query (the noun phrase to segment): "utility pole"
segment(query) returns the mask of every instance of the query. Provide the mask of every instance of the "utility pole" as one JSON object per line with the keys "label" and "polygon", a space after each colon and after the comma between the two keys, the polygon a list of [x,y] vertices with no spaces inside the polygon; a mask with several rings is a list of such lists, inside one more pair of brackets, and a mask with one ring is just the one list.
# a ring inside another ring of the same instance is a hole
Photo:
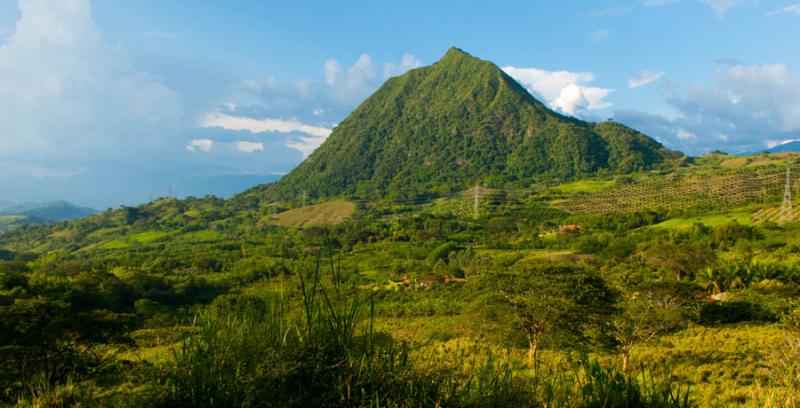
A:
{"label": "utility pole", "polygon": [[479,184],[476,184],[474,188],[474,203],[473,214],[473,218],[477,220],[479,217],[480,200],[479,189]]}
{"label": "utility pole", "polygon": [[782,223],[789,223],[793,222],[792,192],[791,185],[791,172],[789,167],[787,167],[786,172],[786,182],[783,203],[781,208],[780,221]]}

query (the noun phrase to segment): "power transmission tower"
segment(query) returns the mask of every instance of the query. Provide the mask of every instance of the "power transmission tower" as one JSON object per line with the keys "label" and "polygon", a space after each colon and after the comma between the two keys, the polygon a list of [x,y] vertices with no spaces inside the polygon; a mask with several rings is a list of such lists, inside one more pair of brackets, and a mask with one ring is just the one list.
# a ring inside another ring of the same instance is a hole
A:
{"label": "power transmission tower", "polygon": [[173,194],[173,187],[171,181],[168,185],[168,189],[167,198],[172,198]]}
{"label": "power transmission tower", "polygon": [[306,206],[307,198],[307,193],[304,189],[302,196],[302,206],[304,207]]}
{"label": "power transmission tower", "polygon": [[480,201],[479,188],[480,188],[478,184],[476,184],[474,188],[474,202],[473,215],[474,219],[478,219],[479,217]]}
{"label": "power transmission tower", "polygon": [[793,222],[792,192],[791,185],[791,174],[790,169],[791,168],[787,167],[786,172],[786,183],[783,202],[781,209],[780,219],[781,223],[789,223]]}

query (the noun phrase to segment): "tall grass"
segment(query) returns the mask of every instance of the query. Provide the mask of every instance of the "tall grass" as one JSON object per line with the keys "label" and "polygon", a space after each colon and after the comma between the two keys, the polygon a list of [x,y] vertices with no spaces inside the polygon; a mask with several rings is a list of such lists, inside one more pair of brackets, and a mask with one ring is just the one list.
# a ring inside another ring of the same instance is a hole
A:
{"label": "tall grass", "polygon": [[690,403],[685,393],[669,384],[639,381],[585,358],[567,366],[548,370],[528,370],[511,359],[485,353],[466,371],[456,355],[436,359],[423,353],[411,353],[407,345],[395,343],[376,334],[373,328],[374,302],[356,288],[342,283],[340,269],[329,254],[325,275],[320,261],[313,270],[299,275],[299,306],[293,309],[287,295],[280,293],[270,298],[224,296],[194,320],[194,335],[185,340],[169,362],[157,371],[154,379],[159,389],[152,405],[167,407],[280,407],[334,406],[355,407],[502,407],[575,406],[598,407],[685,407]]}

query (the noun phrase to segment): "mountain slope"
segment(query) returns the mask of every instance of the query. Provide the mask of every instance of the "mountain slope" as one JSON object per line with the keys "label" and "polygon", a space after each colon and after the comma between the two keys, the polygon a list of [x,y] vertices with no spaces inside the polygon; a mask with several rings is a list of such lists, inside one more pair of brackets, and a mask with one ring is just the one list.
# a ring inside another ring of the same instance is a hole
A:
{"label": "mountain slope", "polygon": [[54,222],[72,220],[96,213],[97,211],[89,208],[79,207],[66,201],[51,201],[53,202],[34,203],[30,203],[19,205],[13,205],[0,209],[0,214],[13,215],[22,215],[31,217],[40,220]]}
{"label": "mountain slope", "polygon": [[800,141],[792,141],[790,142],[784,143],[773,147],[767,150],[767,151],[771,153],[794,152],[800,152]]}
{"label": "mountain slope", "polygon": [[250,194],[266,192],[271,198],[295,199],[304,191],[311,197],[351,194],[366,198],[377,198],[385,195],[460,189],[478,182],[495,185],[529,185],[537,179],[548,178],[564,179],[605,170],[622,173],[646,169],[668,160],[672,154],[657,142],[631,129],[615,123],[592,124],[558,114],[538,101],[519,84],[492,63],[475,58],[453,47],[438,63],[390,79],[337,127],[325,142],[305,161],[275,184],[250,190]]}

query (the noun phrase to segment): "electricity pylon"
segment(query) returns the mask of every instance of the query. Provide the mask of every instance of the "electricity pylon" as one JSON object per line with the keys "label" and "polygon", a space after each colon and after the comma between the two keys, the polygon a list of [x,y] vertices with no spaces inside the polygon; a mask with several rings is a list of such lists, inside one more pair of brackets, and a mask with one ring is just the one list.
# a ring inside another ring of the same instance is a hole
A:
{"label": "electricity pylon", "polygon": [[780,218],[780,223],[789,223],[793,222],[792,192],[791,185],[791,174],[790,169],[791,168],[787,167],[786,172],[786,183],[783,202],[781,209]]}
{"label": "electricity pylon", "polygon": [[479,190],[480,188],[479,184],[476,184],[474,188],[474,193],[473,218],[477,220],[479,218],[480,200]]}

